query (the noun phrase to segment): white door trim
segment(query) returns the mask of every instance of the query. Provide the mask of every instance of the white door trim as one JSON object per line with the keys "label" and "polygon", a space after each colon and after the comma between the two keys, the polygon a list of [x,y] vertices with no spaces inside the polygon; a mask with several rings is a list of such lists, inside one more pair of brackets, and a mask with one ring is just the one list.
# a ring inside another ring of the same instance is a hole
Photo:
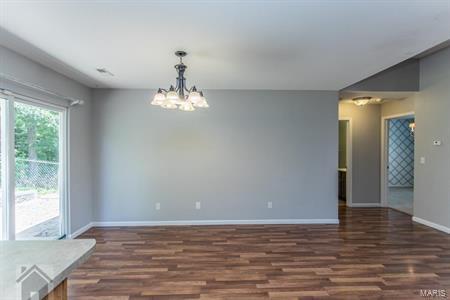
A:
{"label": "white door trim", "polygon": [[408,116],[416,116],[414,111],[409,112],[401,113],[392,115],[382,116],[381,121],[381,161],[380,172],[381,178],[380,183],[380,187],[381,207],[388,207],[387,199],[388,175],[387,169],[388,163],[388,120]]}
{"label": "white door trim", "polygon": [[58,183],[59,187],[60,207],[60,233],[61,237],[67,238],[70,232],[69,223],[70,222],[69,215],[69,206],[68,179],[68,159],[69,161],[68,152],[68,108],[63,108],[59,111],[60,115],[59,142],[59,178]]}
{"label": "white door trim", "polygon": [[341,117],[340,116],[339,121],[348,121],[348,124],[346,134],[346,159],[347,163],[346,182],[346,205],[349,207],[353,206],[352,193],[352,118],[348,117]]}

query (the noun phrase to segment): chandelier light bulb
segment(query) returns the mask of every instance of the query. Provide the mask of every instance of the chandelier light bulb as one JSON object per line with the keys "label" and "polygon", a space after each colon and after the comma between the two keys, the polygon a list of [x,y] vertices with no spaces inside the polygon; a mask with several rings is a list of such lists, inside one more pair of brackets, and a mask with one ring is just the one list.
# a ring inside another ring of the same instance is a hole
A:
{"label": "chandelier light bulb", "polygon": [[202,108],[208,108],[209,106],[209,105],[206,101],[206,100],[202,101],[198,102],[200,103],[195,104],[195,107]]}
{"label": "chandelier light bulb", "polygon": [[175,91],[169,91],[166,96],[167,100],[172,103],[175,104],[179,103],[180,99],[178,93]]}
{"label": "chandelier light bulb", "polygon": [[177,105],[168,99],[166,99],[161,106],[162,107],[166,109],[176,109],[177,107]]}
{"label": "chandelier light bulb", "polygon": [[200,92],[201,99],[199,100],[201,101],[199,101],[195,103],[194,104],[195,107],[204,108],[208,108],[209,106],[207,102],[205,96],[204,98],[203,92]]}
{"label": "chandelier light bulb", "polygon": [[166,96],[163,94],[161,89],[159,89],[157,93],[154,97],[151,103],[153,105],[162,105],[166,99]]}
{"label": "chandelier light bulb", "polygon": [[202,101],[202,96],[197,90],[195,86],[194,86],[189,94],[189,95],[188,99],[194,104],[198,103],[198,102]]}
{"label": "chandelier light bulb", "polygon": [[195,109],[191,101],[187,100],[185,101],[183,101],[180,105],[179,109],[183,111],[194,111]]}
{"label": "chandelier light bulb", "polygon": [[198,92],[191,92],[188,99],[193,103],[194,103],[194,104],[199,102],[202,101],[202,98]]}

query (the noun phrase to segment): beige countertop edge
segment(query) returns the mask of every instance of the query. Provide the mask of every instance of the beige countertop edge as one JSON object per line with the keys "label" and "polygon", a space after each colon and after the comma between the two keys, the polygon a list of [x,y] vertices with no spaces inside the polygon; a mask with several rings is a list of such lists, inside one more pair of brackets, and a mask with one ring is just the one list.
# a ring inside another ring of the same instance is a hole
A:
{"label": "beige countertop edge", "polygon": [[90,249],[82,255],[63,271],[62,273],[58,274],[52,282],[52,285],[50,286],[43,287],[43,291],[44,293],[39,292],[39,299],[43,299],[46,296],[69,276],[72,271],[80,266],[89,259],[89,258],[95,250],[96,245],[96,241],[94,243]]}

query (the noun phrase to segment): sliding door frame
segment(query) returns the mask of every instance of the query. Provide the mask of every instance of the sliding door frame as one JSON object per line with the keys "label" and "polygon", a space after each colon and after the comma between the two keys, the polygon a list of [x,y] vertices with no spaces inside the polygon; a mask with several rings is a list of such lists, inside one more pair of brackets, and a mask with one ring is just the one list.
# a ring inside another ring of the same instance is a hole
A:
{"label": "sliding door frame", "polygon": [[2,102],[1,135],[2,139],[1,144],[2,158],[2,192],[3,206],[2,210],[3,214],[2,219],[3,224],[2,229],[2,238],[8,240],[13,240],[15,237],[15,224],[14,220],[15,216],[15,164],[14,147],[15,143],[14,128],[15,121],[14,106],[14,97],[11,95],[7,95]]}
{"label": "sliding door frame", "polygon": [[60,232],[62,239],[68,236],[70,219],[69,221],[68,172],[69,162],[68,151],[68,107],[49,103],[36,99],[20,95],[16,96],[11,94],[7,96],[2,106],[2,122],[1,126],[2,134],[2,174],[6,175],[2,177],[2,190],[5,206],[3,209],[3,224],[3,239],[10,240],[15,240],[15,201],[15,137],[14,133],[15,127],[15,113],[14,104],[18,102],[58,112],[60,117],[59,140],[59,157],[58,180],[59,199],[60,211],[59,215],[60,219]]}

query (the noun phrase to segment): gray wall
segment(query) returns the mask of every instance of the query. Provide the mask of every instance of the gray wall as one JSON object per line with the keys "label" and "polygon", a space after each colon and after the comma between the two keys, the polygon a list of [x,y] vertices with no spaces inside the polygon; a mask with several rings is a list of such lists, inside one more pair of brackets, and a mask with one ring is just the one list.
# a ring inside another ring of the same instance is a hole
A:
{"label": "gray wall", "polygon": [[339,105],[339,118],[351,118],[352,134],[352,202],[355,204],[380,204],[380,167],[381,119],[381,109],[380,105],[373,105],[357,106],[352,103],[341,103]]}
{"label": "gray wall", "polygon": [[[337,219],[337,114],[338,92],[318,91],[206,91],[211,108],[194,112],[170,111],[149,105],[154,91],[138,90],[96,90],[94,94],[96,174],[96,196],[95,221],[221,220],[288,219]],[[195,201],[201,201],[202,210],[194,210]],[[267,209],[267,201],[273,201],[273,209]],[[161,202],[161,210],[155,210],[155,202]]]}
{"label": "gray wall", "polygon": [[[420,65],[420,92],[415,102],[416,129],[415,170],[414,212],[415,216],[450,228],[450,110],[450,47],[421,60]],[[433,140],[442,140],[442,146],[433,146]],[[426,164],[420,164],[420,157],[425,157]]]}
{"label": "gray wall", "polygon": [[[71,233],[92,221],[92,176],[91,167],[92,163],[91,144],[91,100],[91,93],[90,89],[68,78],[22,56],[4,47],[0,46],[0,72],[7,75],[15,77],[27,82],[35,84],[67,96],[86,100],[85,105],[70,109],[70,162],[70,195]],[[14,90],[21,89],[20,92],[36,96],[35,92],[31,90],[27,90],[17,86]],[[10,86],[7,81],[1,80],[0,85],[4,87]]]}
{"label": "gray wall", "polygon": [[409,97],[405,99],[401,100],[392,101],[386,102],[381,105],[381,115],[384,117],[397,115],[401,114],[410,113],[415,111],[415,99],[417,96],[417,94]]}
{"label": "gray wall", "polygon": [[415,59],[411,59],[398,64],[392,67],[378,73],[370,77],[345,88],[344,90],[349,91],[419,91],[419,60]]}

